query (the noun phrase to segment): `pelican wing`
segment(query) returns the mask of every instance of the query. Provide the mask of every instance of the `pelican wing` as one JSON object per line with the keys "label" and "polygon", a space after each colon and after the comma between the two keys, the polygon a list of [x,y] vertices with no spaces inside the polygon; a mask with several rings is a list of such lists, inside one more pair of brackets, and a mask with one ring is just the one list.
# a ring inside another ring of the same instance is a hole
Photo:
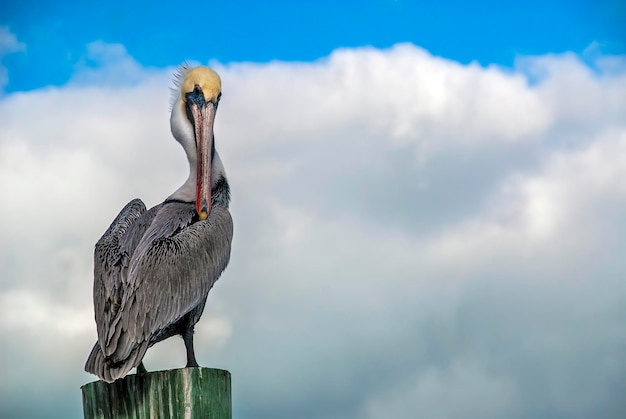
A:
{"label": "pelican wing", "polygon": [[127,271],[130,258],[139,238],[143,235],[149,222],[138,222],[139,219],[146,219],[146,208],[142,200],[136,199],[127,204],[120,212],[100,239],[96,244],[94,254],[94,286],[93,290],[95,318],[98,332],[98,341],[103,349],[106,342],[106,338],[113,326],[121,305],[123,294],[122,283]]}
{"label": "pelican wing", "polygon": [[121,307],[113,324],[115,330],[111,335],[105,352],[115,361],[127,359],[134,348],[147,342],[154,334],[177,321],[205,299],[209,291],[229,262],[233,228],[232,218],[228,210],[220,207],[213,208],[207,220],[194,222],[195,212],[193,203],[164,203],[139,243],[129,262],[127,275],[122,277],[124,293],[121,303]]}

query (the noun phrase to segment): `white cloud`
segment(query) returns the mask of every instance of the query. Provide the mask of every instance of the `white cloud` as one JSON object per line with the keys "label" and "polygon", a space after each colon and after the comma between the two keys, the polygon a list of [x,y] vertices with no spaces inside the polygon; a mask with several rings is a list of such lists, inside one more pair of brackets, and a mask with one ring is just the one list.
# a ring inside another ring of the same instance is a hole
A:
{"label": "white cloud", "polygon": [[[384,51],[371,48],[337,50],[328,59],[309,64],[271,63],[267,65],[230,65],[225,75],[226,93],[233,92],[237,102],[231,102],[238,111],[233,117],[255,124],[255,146],[266,147],[268,142],[289,141],[292,134],[314,139],[318,147],[326,146],[333,151],[337,139],[329,131],[357,137],[372,135],[381,136],[391,141],[386,147],[412,144],[421,151],[437,151],[492,142],[503,143],[533,140],[547,128],[551,118],[550,109],[544,105],[536,91],[527,88],[525,77],[493,67],[485,69],[473,64],[466,66],[430,55],[427,51],[409,44],[401,44]],[[272,104],[268,118],[258,119],[259,106],[266,107]],[[227,120],[237,134],[234,121]],[[253,97],[265,102],[249,101]],[[342,132],[350,125],[351,131]]]}
{"label": "white cloud", "polygon": [[485,215],[479,219],[473,218],[451,225],[430,243],[429,256],[441,263],[458,263],[463,260],[470,260],[482,266],[486,259],[505,256],[512,257],[526,253],[568,246],[568,251],[587,252],[596,247],[600,238],[611,239],[613,231],[621,225],[619,214],[626,210],[626,187],[617,180],[626,177],[626,129],[619,131],[601,132],[587,147],[570,151],[554,151],[546,160],[541,170],[528,173],[515,173],[502,180],[501,185],[485,208]]}
{"label": "white cloud", "polygon": [[20,51],[25,50],[26,46],[24,43],[18,41],[17,37],[12,33],[8,27],[4,26],[0,26],[0,93],[2,91],[8,82],[8,73],[6,67],[1,62],[1,61],[6,55]]}
{"label": "white cloud", "polygon": [[126,48],[121,44],[109,44],[98,40],[87,45],[86,52],[75,66],[75,73],[69,83],[70,85],[89,86],[108,86],[113,87],[130,86],[141,83],[145,83],[147,78],[154,76],[155,70],[151,70],[143,67],[127,53]]}
{"label": "white cloud", "polygon": [[[417,408],[428,417],[555,417],[612,417],[621,403],[614,383],[624,382],[626,335],[622,329],[626,292],[622,283],[626,195],[622,180],[626,174],[626,75],[620,71],[593,72],[572,55],[527,58],[514,70],[460,65],[408,44],[388,49],[343,49],[316,63],[215,64],[223,79],[224,94],[217,117],[216,141],[232,185],[235,238],[231,265],[210,295],[207,310],[196,332],[199,362],[233,371],[236,413],[252,417],[376,417],[393,410],[395,417],[412,417]],[[169,77],[173,69],[145,70],[118,45],[92,44],[85,62],[68,86],[8,95],[0,100],[0,193],[8,198],[0,208],[0,260],[2,307],[0,326],[26,348],[34,370],[42,365],[39,347],[48,346],[47,356],[62,356],[68,388],[76,388],[89,378],[79,372],[96,335],[91,319],[91,251],[96,240],[127,200],[139,196],[152,206],[167,196],[187,177],[185,154],[171,138],[168,125]],[[184,364],[183,343],[174,339],[149,350],[147,368],[171,368]],[[14,366],[24,354],[14,346],[3,342],[0,368],[20,380]],[[52,344],[54,332],[76,340],[70,356]],[[41,383],[52,383],[57,370],[41,373]],[[6,412],[21,412],[17,403]],[[18,395],[2,386],[2,394]]]}
{"label": "white cloud", "polygon": [[7,54],[25,49],[25,44],[18,41],[16,36],[12,33],[8,27],[4,26],[0,26],[0,56],[3,56]]}
{"label": "white cloud", "polygon": [[77,309],[64,305],[57,304],[44,296],[17,290],[0,293],[0,313],[3,320],[1,326],[4,335],[25,331],[37,333],[45,330],[50,333],[60,336],[74,337],[78,334],[90,331],[93,327],[92,320],[92,313],[84,307]]}

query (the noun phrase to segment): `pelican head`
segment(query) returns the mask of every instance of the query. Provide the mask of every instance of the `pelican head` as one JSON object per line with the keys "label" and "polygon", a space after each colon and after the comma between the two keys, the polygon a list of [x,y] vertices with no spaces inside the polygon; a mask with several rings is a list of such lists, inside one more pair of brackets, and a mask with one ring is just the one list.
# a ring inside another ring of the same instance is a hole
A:
{"label": "pelican head", "polygon": [[[192,68],[181,68],[176,80],[177,87],[170,120],[172,133],[185,149],[190,165],[190,176],[188,180],[172,197],[187,200],[195,199],[196,210],[201,220],[206,219],[210,213],[211,205],[212,173],[215,153],[214,136],[213,129],[215,116],[221,95],[221,81],[219,75],[210,68],[203,66]],[[190,196],[195,191],[195,196]]]}

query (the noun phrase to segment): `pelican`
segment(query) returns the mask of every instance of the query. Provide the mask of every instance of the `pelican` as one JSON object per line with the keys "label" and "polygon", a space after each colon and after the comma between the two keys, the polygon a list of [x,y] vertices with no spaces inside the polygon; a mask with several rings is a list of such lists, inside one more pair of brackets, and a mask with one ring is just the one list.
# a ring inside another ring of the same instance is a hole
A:
{"label": "pelican", "polygon": [[189,176],[182,186],[161,203],[148,210],[140,199],[133,200],[124,207],[97,243],[94,252],[94,280],[93,297],[98,339],[87,360],[85,370],[111,383],[125,375],[135,367],[138,373],[146,373],[142,360],[148,348],[158,342],[175,335],[181,335],[185,344],[187,359],[186,367],[197,367],[193,343],[194,327],[201,317],[209,292],[229,262],[234,223],[229,212],[230,192],[223,165],[216,150],[213,129],[215,115],[221,96],[221,80],[217,73],[205,66],[192,68],[182,67],[175,79],[174,101],[170,119],[171,130],[174,137],[182,146],[187,156],[190,168]]}

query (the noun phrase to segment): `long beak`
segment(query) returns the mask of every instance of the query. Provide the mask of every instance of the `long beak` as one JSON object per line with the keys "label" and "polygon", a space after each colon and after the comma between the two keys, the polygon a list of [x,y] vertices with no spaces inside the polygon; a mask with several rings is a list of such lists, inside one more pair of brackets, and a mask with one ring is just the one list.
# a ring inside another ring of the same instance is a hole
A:
{"label": "long beak", "polygon": [[195,124],[195,130],[197,146],[197,174],[196,197],[196,210],[199,216],[200,220],[204,220],[209,216],[211,209],[211,165],[213,142],[213,127],[215,115],[215,106],[212,102],[208,102],[203,106],[199,106],[195,104],[190,105]]}

